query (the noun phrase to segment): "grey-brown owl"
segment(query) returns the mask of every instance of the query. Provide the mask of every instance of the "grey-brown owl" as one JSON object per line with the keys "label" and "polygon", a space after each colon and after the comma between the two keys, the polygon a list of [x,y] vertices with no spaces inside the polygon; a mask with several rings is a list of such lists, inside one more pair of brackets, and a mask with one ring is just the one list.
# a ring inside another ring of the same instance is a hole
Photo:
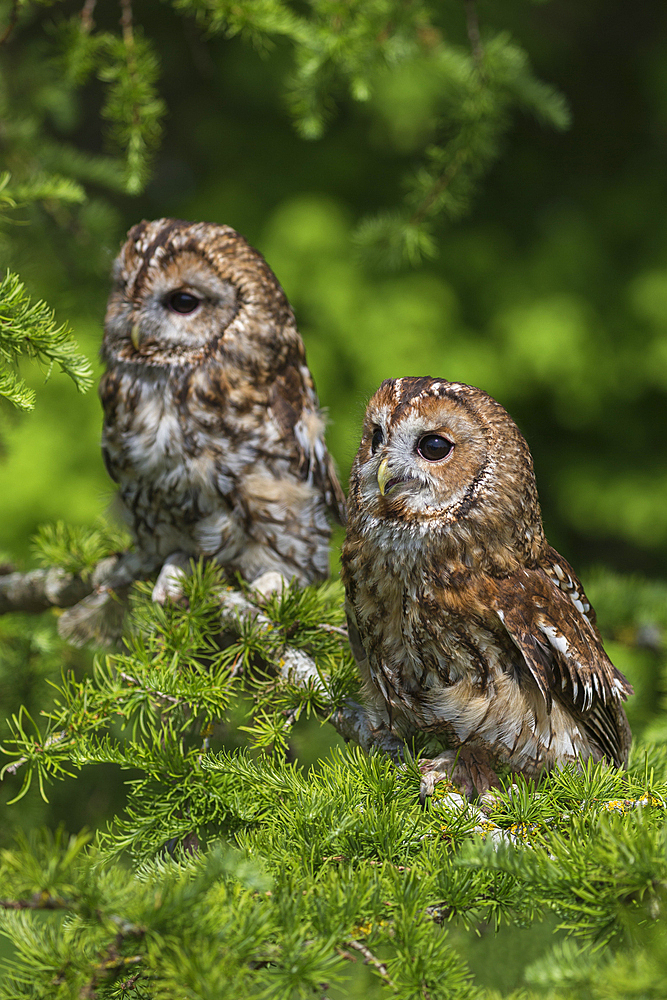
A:
{"label": "grey-brown owl", "polygon": [[115,263],[101,355],[107,369],[99,386],[104,412],[102,447],[107,470],[116,484],[136,544],[117,577],[160,573],[153,597],[163,601],[192,557],[211,558],[255,584],[270,574],[308,584],[328,576],[330,528],[326,512],[343,521],[345,501],[324,441],[324,423],[293,312],[282,289],[263,257],[229,226],[161,219],[132,227]]}
{"label": "grey-brown owl", "polygon": [[517,426],[500,404],[478,388],[428,377],[385,380],[368,405],[361,444],[352,469],[348,502],[348,526],[342,557],[351,642],[362,674],[371,724],[377,731],[396,733],[396,747],[419,731],[441,736],[449,749],[423,766],[422,796],[431,792],[435,781],[447,774],[469,794],[497,785],[497,765],[531,777],[557,764],[588,758],[626,764],[631,736],[622,702],[633,690],[605,654],[592,609],[572,568],[548,543],[543,531],[530,451]]}

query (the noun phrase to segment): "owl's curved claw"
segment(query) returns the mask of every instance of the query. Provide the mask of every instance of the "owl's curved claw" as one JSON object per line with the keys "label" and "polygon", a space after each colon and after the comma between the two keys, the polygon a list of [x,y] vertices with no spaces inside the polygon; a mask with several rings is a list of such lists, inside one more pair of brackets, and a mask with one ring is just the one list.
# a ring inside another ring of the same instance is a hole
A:
{"label": "owl's curved claw", "polygon": [[[435,770],[430,770],[423,774],[420,784],[419,796],[420,804],[425,805],[426,799],[431,797],[434,792],[436,784],[441,781],[447,781],[450,785],[452,784],[449,772],[446,770]],[[432,763],[430,761],[421,763]]]}
{"label": "owl's curved claw", "polygon": [[281,573],[277,571],[266,571],[254,580],[249,589],[256,595],[261,598],[267,598],[275,593],[280,593],[289,586],[289,580]]}
{"label": "owl's curved claw", "polygon": [[468,798],[472,799],[485,794],[492,788],[501,788],[500,781],[483,754],[473,751],[466,747],[461,747],[456,750],[449,750],[432,759],[423,759],[418,763],[422,774],[419,797],[423,806],[427,797],[432,797],[435,785],[439,781],[447,780]]}
{"label": "owl's curved claw", "polygon": [[183,597],[183,581],[189,573],[190,556],[180,551],[169,556],[162,566],[152,592],[152,601],[163,605],[170,601],[177,604]]}

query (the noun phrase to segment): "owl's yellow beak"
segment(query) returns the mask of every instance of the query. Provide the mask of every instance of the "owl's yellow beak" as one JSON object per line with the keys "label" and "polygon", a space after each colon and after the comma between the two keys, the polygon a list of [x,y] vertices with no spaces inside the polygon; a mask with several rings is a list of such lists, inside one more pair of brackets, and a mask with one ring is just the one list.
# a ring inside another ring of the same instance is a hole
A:
{"label": "owl's yellow beak", "polygon": [[[387,483],[390,479],[390,472],[388,458],[386,457],[381,461],[377,471],[377,480],[381,495],[385,496]],[[393,484],[391,484],[389,488],[391,489]]]}
{"label": "owl's yellow beak", "polygon": [[135,322],[131,328],[130,335],[130,339],[133,346],[136,350],[138,350],[142,339],[141,334],[141,326],[139,322]]}

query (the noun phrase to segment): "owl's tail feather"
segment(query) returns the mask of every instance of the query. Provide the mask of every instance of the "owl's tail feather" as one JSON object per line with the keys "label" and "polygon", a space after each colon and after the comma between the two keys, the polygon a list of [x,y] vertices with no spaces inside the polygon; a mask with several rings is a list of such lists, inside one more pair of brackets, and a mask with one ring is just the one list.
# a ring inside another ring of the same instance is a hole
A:
{"label": "owl's tail feather", "polygon": [[112,646],[120,639],[126,609],[128,588],[114,591],[104,586],[62,613],[58,621],[58,634],[73,646],[80,647],[90,644],[101,646]]}

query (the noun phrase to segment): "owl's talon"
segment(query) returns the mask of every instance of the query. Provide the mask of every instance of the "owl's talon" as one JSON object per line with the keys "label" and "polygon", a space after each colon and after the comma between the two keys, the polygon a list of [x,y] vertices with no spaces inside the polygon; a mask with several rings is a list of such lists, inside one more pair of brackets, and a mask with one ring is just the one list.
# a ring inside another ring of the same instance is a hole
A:
{"label": "owl's talon", "polygon": [[446,780],[470,800],[489,792],[493,788],[500,788],[499,779],[483,755],[463,746],[455,750],[446,751],[434,759],[422,759],[419,765],[423,775],[420,786],[420,800],[423,804],[426,797],[432,795],[435,784],[439,781]]}
{"label": "owl's talon", "polygon": [[161,569],[152,592],[152,600],[164,606],[167,602],[178,603],[183,601],[183,580],[187,578],[190,558],[183,553],[175,553],[166,560]]}
{"label": "owl's talon", "polygon": [[275,593],[280,593],[289,586],[289,581],[283,574],[277,571],[266,571],[254,580],[250,587],[251,592],[264,600]]}
{"label": "owl's talon", "polygon": [[421,806],[425,805],[426,799],[432,797],[434,793],[435,786],[438,782],[445,781],[450,787],[452,783],[448,771],[432,770],[434,771],[427,771],[423,776],[421,780],[419,794],[419,799]]}

